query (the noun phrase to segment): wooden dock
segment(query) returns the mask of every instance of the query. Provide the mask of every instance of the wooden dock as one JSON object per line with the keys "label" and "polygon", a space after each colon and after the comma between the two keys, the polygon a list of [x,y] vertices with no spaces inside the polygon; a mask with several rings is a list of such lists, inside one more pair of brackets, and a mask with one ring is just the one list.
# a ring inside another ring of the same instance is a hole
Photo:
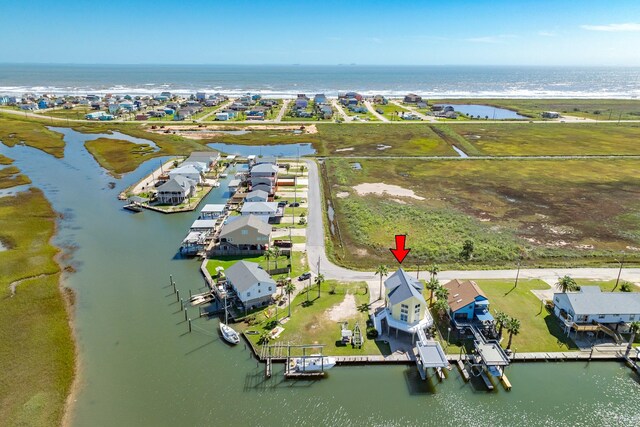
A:
{"label": "wooden dock", "polygon": [[505,389],[505,390],[510,391],[512,388],[511,384],[506,375],[504,373],[500,378],[502,384]]}
{"label": "wooden dock", "polygon": [[466,382],[468,382],[470,379],[470,375],[465,366],[462,360],[457,360],[456,364],[457,364],[459,370],[465,381]]}

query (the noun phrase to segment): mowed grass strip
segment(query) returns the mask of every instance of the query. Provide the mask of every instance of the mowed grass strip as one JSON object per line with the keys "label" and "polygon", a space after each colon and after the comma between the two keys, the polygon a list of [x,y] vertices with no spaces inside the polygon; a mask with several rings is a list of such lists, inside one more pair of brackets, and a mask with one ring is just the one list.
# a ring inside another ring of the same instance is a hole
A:
{"label": "mowed grass strip", "polygon": [[20,117],[21,116],[13,115],[0,115],[0,141],[6,145],[12,147],[20,143],[39,149],[58,158],[64,157],[64,143],[62,134],[49,130],[44,123]]}
{"label": "mowed grass strip", "polygon": [[[57,251],[49,242],[55,230],[55,214],[40,190],[33,189],[13,196],[0,198],[0,238],[7,249],[0,251],[0,342],[0,366],[0,425],[19,425],[44,426],[59,425],[62,419],[65,401],[73,380],[75,359],[74,346],[63,296],[59,287],[60,272],[54,258]],[[12,298],[9,285],[17,280],[24,280],[17,285],[16,293]]]}
{"label": "mowed grass strip", "polygon": [[464,138],[484,155],[493,156],[550,156],[565,155],[578,156],[601,155],[640,155],[640,123],[624,123],[620,124],[590,123],[577,124],[565,123],[533,124],[525,123],[516,124],[462,124],[448,126],[452,130]]}
{"label": "mowed grass strip", "polygon": [[[332,237],[333,255],[338,262],[354,268],[371,268],[388,261],[388,250],[395,234],[408,234],[408,247],[413,248],[406,261],[410,265],[434,261],[452,268],[512,267],[521,255],[528,266],[588,266],[617,265],[614,260],[626,252],[626,263],[639,263],[640,233],[640,173],[635,160],[624,159],[556,160],[491,160],[431,161],[400,159],[359,159],[363,170],[354,170],[347,159],[331,159],[326,161],[325,195],[331,199],[337,218],[337,232]],[[361,195],[353,188],[367,182],[375,190],[382,190],[386,184],[415,192],[415,198],[390,193]],[[472,240],[475,247],[471,260],[462,260],[460,253],[466,239]]]}

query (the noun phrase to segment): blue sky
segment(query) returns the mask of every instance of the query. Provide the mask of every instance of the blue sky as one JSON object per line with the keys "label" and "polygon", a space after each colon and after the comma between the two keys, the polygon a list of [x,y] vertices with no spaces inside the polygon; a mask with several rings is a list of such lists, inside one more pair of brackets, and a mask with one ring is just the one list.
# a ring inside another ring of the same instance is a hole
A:
{"label": "blue sky", "polygon": [[242,0],[176,1],[157,0],[152,2],[111,0],[101,1],[16,1],[0,0],[0,12],[5,39],[0,48],[0,62],[82,63],[251,64],[341,64],[347,63],[393,65],[607,65],[640,66],[640,0],[595,1],[501,1],[460,0],[420,1],[282,1]]}

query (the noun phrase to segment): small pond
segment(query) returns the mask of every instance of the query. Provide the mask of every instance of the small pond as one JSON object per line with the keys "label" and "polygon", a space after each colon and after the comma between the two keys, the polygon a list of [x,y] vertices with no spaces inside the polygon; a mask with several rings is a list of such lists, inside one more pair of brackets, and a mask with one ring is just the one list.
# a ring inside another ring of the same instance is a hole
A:
{"label": "small pond", "polygon": [[[490,119],[528,119],[527,117],[520,115],[514,111],[502,108],[499,108],[491,106],[471,104],[462,104],[458,105],[452,105],[456,112],[462,113],[466,115],[475,117],[479,116],[482,118],[488,117]],[[437,104],[444,107],[450,104]]]}
{"label": "small pond", "polygon": [[463,151],[456,146],[454,145],[452,145],[452,147],[458,154],[461,158],[468,158],[469,156]]}
{"label": "small pond", "polygon": [[295,157],[299,156],[312,155],[316,153],[316,151],[310,143],[283,144],[275,145],[262,145],[258,146],[254,145],[246,145],[219,143],[210,143],[206,145],[211,148],[227,154],[243,156],[244,157],[251,155],[264,156],[287,157]]}

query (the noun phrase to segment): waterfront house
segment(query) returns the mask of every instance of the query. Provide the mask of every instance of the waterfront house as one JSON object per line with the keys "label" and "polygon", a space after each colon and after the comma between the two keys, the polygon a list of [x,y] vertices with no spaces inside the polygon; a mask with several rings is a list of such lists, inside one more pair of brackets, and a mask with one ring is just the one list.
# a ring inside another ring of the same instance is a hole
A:
{"label": "waterfront house", "polygon": [[206,204],[203,208],[200,213],[200,219],[216,219],[223,215],[227,209],[225,204]]}
{"label": "waterfront house", "polygon": [[314,97],[314,103],[317,104],[324,104],[328,103],[328,100],[325,94],[316,94]]}
{"label": "waterfront house", "polygon": [[170,178],[174,177],[179,176],[186,178],[198,184],[202,184],[203,180],[201,172],[195,167],[192,165],[186,165],[170,170],[168,174]]}
{"label": "waterfront house", "polygon": [[183,162],[180,166],[182,168],[189,166],[191,166],[196,169],[202,174],[209,172],[209,167],[208,162],[203,162],[192,160],[187,159],[187,160]]}
{"label": "waterfront house", "polygon": [[256,190],[248,193],[245,198],[245,202],[267,202],[270,194],[265,191],[260,190]]}
{"label": "waterfront house", "polygon": [[185,161],[185,163],[190,162],[194,162],[205,163],[207,166],[207,171],[216,166],[219,161],[221,157],[220,153],[217,151],[193,151],[190,155]]}
{"label": "waterfront house", "polygon": [[245,202],[241,209],[241,215],[244,216],[250,215],[255,216],[266,222],[278,222],[281,220],[283,213],[283,208],[278,206],[278,202]]}
{"label": "waterfront house", "polygon": [[554,293],[553,301],[555,315],[563,321],[568,331],[571,327],[577,331],[582,330],[581,325],[592,325],[596,324],[609,325],[614,329],[620,332],[626,332],[629,323],[640,320],[640,293],[632,292],[602,292],[599,286],[582,286],[579,292]]}
{"label": "waterfront house", "polygon": [[218,248],[218,253],[231,255],[238,254],[261,254],[268,248],[272,231],[272,227],[258,217],[253,215],[248,215],[237,217],[229,217],[226,222],[222,227],[219,238],[220,240]]}
{"label": "waterfront house", "polygon": [[214,230],[217,221],[214,219],[196,219],[192,224],[190,228],[190,232],[210,232]]}
{"label": "waterfront house", "polygon": [[546,111],[542,113],[542,118],[551,119],[556,119],[560,118],[560,113],[553,111]]}
{"label": "waterfront house", "polygon": [[196,191],[196,182],[179,175],[177,175],[172,177],[158,188],[157,189],[157,199],[160,204],[167,204],[176,205],[182,203],[188,198],[194,195]]}
{"label": "waterfront house", "polygon": [[374,325],[380,334],[389,333],[391,328],[396,329],[396,337],[399,330],[411,334],[413,340],[420,329],[428,328],[433,324],[433,320],[427,308],[426,302],[422,294],[424,285],[418,280],[408,275],[401,267],[396,272],[387,278],[384,283],[385,288],[384,292],[385,306],[372,315]]}
{"label": "waterfront house", "polygon": [[303,98],[297,98],[295,101],[295,108],[299,109],[303,109],[307,108],[308,104],[308,103],[307,99]]}
{"label": "waterfront house", "polygon": [[278,164],[277,159],[277,157],[271,156],[263,156],[255,157],[254,155],[254,165],[269,164],[277,165]]}
{"label": "waterfront house", "polygon": [[322,105],[319,107],[320,113],[320,117],[324,119],[329,119],[333,116],[333,112],[332,108],[328,105]]}
{"label": "waterfront house", "polygon": [[466,324],[475,324],[479,326],[491,327],[494,323],[493,317],[489,311],[489,300],[476,282],[468,280],[462,281],[453,279],[442,286],[449,291],[448,301],[450,317],[455,325]]}
{"label": "waterfront house", "polygon": [[375,95],[373,98],[373,102],[376,104],[386,105],[388,104],[388,100],[382,95]]}
{"label": "waterfront house", "polygon": [[103,116],[106,114],[106,113],[102,111],[97,111],[99,112],[94,112],[86,114],[85,117],[86,120],[98,120]]}
{"label": "waterfront house", "polygon": [[417,104],[417,103],[422,101],[422,97],[418,95],[411,93],[404,97],[403,102],[407,104]]}
{"label": "waterfront house", "polygon": [[235,193],[242,184],[241,180],[237,179],[232,179],[234,180],[229,181],[228,185],[228,189],[232,194]]}
{"label": "waterfront house", "polygon": [[227,112],[217,112],[215,116],[215,120],[220,121],[226,121],[230,119],[229,113]]}
{"label": "waterfront house", "polygon": [[233,291],[241,303],[245,310],[261,306],[271,302],[273,295],[277,289],[276,283],[267,272],[260,267],[257,263],[245,261],[239,261],[226,270],[225,274],[228,285]]}

